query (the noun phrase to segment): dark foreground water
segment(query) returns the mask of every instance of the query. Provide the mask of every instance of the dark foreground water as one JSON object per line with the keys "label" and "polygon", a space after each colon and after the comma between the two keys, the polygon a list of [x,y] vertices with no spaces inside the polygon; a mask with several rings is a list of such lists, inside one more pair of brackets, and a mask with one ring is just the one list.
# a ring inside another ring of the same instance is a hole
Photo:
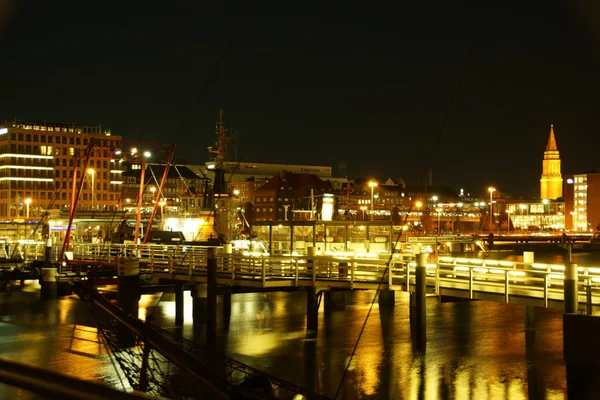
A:
{"label": "dark foreground water", "polygon": [[[228,332],[220,319],[218,344],[229,356],[284,379],[334,398],[342,381],[337,399],[571,399],[600,398],[600,375],[583,376],[569,371],[562,360],[562,313],[558,310],[535,309],[535,326],[526,326],[525,307],[487,302],[427,303],[427,345],[424,352],[416,350],[411,330],[407,294],[397,293],[395,309],[373,307],[345,378],[344,372],[371,307],[374,292],[348,293],[346,310],[319,314],[319,328],[316,335],[307,335],[305,328],[305,297],[303,293],[244,294],[232,296],[232,311]],[[38,285],[31,281],[23,287],[13,286],[0,294],[0,356],[85,379],[99,381],[121,388],[128,388],[127,382],[115,369],[107,352],[99,342],[92,320],[85,306],[74,296],[52,301],[40,301]],[[170,328],[174,322],[174,299],[171,294],[142,296],[140,318],[144,317],[147,310],[152,310],[156,323]],[[202,341],[203,335],[192,328],[191,297],[186,294],[185,337]],[[0,384],[0,399],[30,399],[36,397],[25,391]],[[596,263],[595,256],[582,254],[574,261],[586,266]],[[562,262],[553,255],[539,256],[536,261]]]}

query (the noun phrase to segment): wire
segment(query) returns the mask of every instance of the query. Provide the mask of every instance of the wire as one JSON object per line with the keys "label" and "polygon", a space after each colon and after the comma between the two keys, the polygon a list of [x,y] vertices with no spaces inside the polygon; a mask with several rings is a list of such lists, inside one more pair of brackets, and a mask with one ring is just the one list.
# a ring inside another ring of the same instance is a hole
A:
{"label": "wire", "polygon": [[[490,0],[488,10],[481,24],[473,46],[469,54],[448,108],[434,142],[434,144],[427,160],[426,167],[423,172],[420,182],[422,182],[431,166],[435,151],[439,143],[459,92],[466,76],[472,59],[481,40],[493,9],[493,0]],[[380,294],[381,286],[385,281],[386,277],[390,272],[390,266],[392,263],[394,253],[402,235],[402,228],[399,232],[391,250],[389,258],[368,311],[351,354],[346,365],[337,390],[334,399],[338,398],[351,364],[354,358],[371,313],[375,303]],[[409,215],[413,209],[413,203],[411,202],[409,209],[401,226],[405,226]]]}

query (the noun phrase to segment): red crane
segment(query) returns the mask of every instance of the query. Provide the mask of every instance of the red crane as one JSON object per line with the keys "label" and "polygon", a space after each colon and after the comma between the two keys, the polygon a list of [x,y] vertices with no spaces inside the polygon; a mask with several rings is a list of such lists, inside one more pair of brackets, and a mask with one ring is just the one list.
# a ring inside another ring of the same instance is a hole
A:
{"label": "red crane", "polygon": [[[84,184],[85,174],[94,145],[95,147],[95,142],[93,138],[90,138],[87,148],[81,153],[77,153],[74,158],[73,169],[71,205],[68,225],[67,227],[65,239],[60,253],[58,259],[60,265],[64,260],[64,255],[69,246],[70,242],[71,231],[78,201]],[[77,173],[80,160],[83,160],[83,169],[84,173],[81,176],[80,180],[76,186],[75,183],[77,180]]]}
{"label": "red crane", "polygon": [[[175,148],[175,144],[171,144],[169,147],[168,153],[165,166],[161,180],[160,184],[156,192],[156,196],[153,209],[150,218],[148,222],[148,226],[142,243],[145,244],[147,243],[154,218],[156,214],[163,191],[163,188],[167,178],[169,169],[172,162],[173,157]],[[141,187],[140,192],[142,195],[143,191],[143,181],[144,171],[142,171],[142,179],[140,182]],[[138,218],[140,218],[140,207],[138,207]]]}

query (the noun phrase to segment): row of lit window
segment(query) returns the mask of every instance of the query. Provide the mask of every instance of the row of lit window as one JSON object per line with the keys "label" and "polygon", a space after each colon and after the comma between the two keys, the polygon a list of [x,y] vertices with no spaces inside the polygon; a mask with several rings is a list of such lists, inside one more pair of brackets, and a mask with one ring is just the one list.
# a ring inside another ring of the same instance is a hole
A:
{"label": "row of lit window", "polygon": [[[46,135],[28,134],[18,133],[19,134],[13,132],[9,136],[11,141],[26,142],[37,142],[53,144],[61,144],[82,145],[87,146],[90,140],[86,137],[82,137]],[[121,148],[121,141],[117,140],[95,139],[95,143],[96,147]],[[3,134],[2,138],[7,138]]]}

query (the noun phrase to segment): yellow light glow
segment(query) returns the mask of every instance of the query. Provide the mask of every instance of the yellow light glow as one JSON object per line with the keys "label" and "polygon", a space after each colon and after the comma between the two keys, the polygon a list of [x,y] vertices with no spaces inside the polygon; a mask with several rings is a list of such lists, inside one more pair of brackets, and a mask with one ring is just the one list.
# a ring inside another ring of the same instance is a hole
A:
{"label": "yellow light glow", "polygon": [[53,156],[39,155],[22,154],[10,153],[3,153],[5,154],[0,154],[0,158],[8,158],[8,157],[32,159],[53,159]]}

